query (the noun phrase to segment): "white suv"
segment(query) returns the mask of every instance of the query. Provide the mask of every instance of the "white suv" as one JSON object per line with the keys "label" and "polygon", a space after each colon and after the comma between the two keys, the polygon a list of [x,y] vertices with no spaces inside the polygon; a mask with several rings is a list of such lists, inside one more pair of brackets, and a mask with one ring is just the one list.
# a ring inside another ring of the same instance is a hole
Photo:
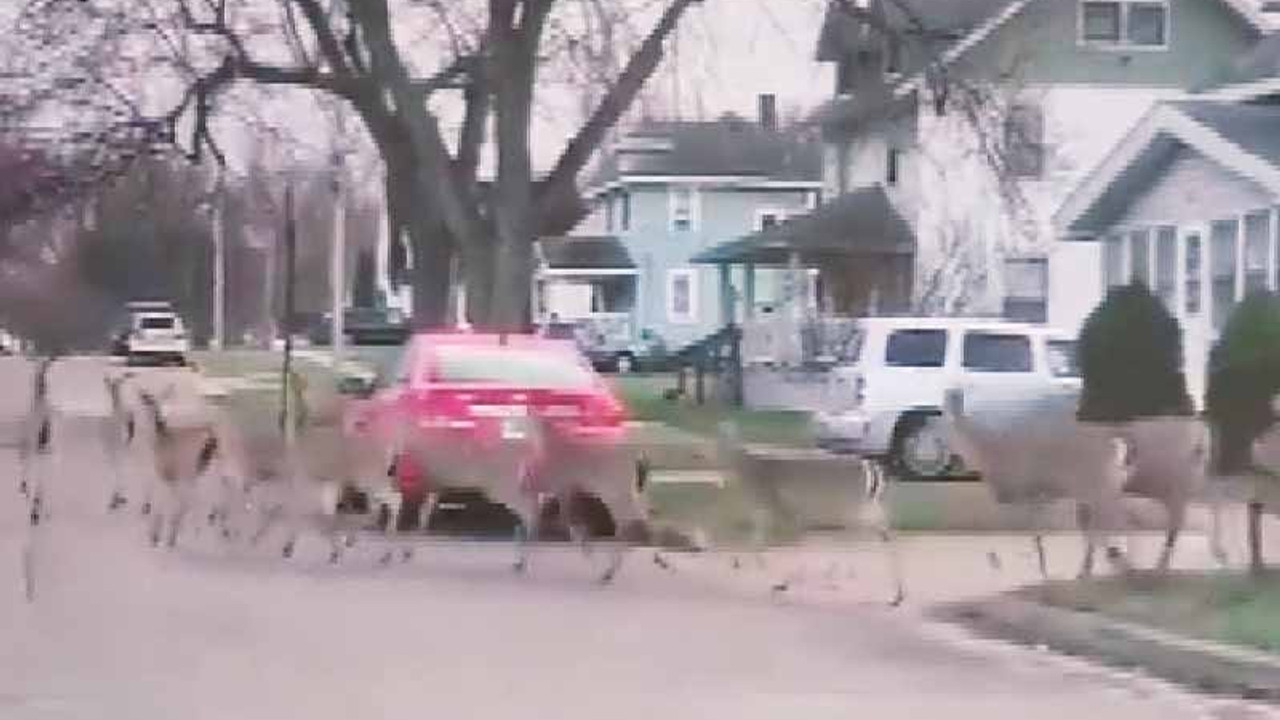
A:
{"label": "white suv", "polygon": [[950,387],[962,387],[966,392],[1035,395],[1078,389],[1081,381],[1075,363],[1075,342],[1070,336],[1037,325],[967,318],[866,318],[858,322],[859,332],[852,364],[839,367],[832,374],[832,409],[814,416],[819,445],[833,451],[844,451],[886,458],[903,477],[920,478],[947,476],[959,470],[956,459],[947,447],[940,419],[944,393]]}
{"label": "white suv", "polygon": [[131,365],[142,361],[153,361],[164,364],[169,363],[183,365],[190,350],[190,342],[183,321],[175,312],[157,310],[136,312],[132,314],[130,331],[128,337],[128,360]]}

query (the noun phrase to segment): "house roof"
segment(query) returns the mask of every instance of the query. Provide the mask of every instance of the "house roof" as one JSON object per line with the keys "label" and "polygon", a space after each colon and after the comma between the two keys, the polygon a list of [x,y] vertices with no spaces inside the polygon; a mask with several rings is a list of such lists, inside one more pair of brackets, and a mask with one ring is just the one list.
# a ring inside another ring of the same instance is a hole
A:
{"label": "house roof", "polygon": [[538,242],[543,263],[551,269],[634,269],[635,265],[627,248],[616,236],[568,236],[543,238]]}
{"label": "house roof", "polygon": [[[994,34],[998,29],[1034,2],[1046,2],[1059,0],[872,0],[871,12],[876,12],[888,28],[901,31],[924,30],[924,36],[935,40],[924,57],[915,59],[915,67],[907,69],[907,75],[894,85],[894,94],[901,96],[920,89],[924,81],[924,68],[935,63],[950,65]],[[871,42],[865,24],[876,20],[861,21],[850,17],[842,8],[843,0],[831,0],[819,39],[817,56],[820,61],[836,61],[843,53]],[[1257,33],[1264,36],[1271,28],[1256,0],[1216,0],[1223,6],[1245,22]],[[1260,58],[1242,59],[1241,76],[1247,75],[1254,61],[1263,68],[1275,65],[1276,54],[1263,51]]]}
{"label": "house roof", "polygon": [[915,236],[910,226],[893,206],[882,186],[874,185],[844,194],[820,206],[809,214],[790,219],[778,226],[715,246],[695,256],[692,262],[709,264],[754,262],[764,264],[784,264],[792,252],[813,255],[897,254],[912,251],[915,246]]}
{"label": "house roof", "polygon": [[1188,147],[1204,155],[1225,168],[1255,183],[1276,198],[1280,198],[1280,134],[1274,129],[1280,126],[1280,106],[1239,104],[1205,101],[1173,101],[1156,105],[1074,190],[1055,216],[1055,225],[1063,235],[1086,235],[1102,230],[1124,210],[1135,193],[1146,187],[1167,163],[1177,148]]}
{"label": "house roof", "polygon": [[[754,176],[770,180],[820,181],[822,176],[821,143],[789,132],[767,129],[753,122],[738,117],[727,117],[714,121],[682,122],[648,122],[628,133],[623,142],[604,158],[591,185],[598,185],[632,176]],[[643,150],[627,150],[626,141],[660,140],[663,144],[655,144]]]}

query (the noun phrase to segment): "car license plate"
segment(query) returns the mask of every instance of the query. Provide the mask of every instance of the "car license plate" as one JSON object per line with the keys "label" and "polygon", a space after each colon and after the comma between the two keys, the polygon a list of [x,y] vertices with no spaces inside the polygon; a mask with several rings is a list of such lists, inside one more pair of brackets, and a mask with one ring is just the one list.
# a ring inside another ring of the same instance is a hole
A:
{"label": "car license plate", "polygon": [[503,440],[525,440],[528,436],[527,421],[523,418],[503,418],[501,425],[501,434]]}
{"label": "car license plate", "polygon": [[524,405],[471,405],[469,409],[472,416],[477,417],[500,418],[521,418],[526,417],[529,413],[528,407]]}

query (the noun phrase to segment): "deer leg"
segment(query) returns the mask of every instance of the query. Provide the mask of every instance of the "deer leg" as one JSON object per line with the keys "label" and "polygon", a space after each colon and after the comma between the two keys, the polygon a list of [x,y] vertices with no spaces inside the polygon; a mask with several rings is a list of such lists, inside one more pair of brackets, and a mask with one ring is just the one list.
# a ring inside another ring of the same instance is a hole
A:
{"label": "deer leg", "polygon": [[1077,579],[1087,579],[1091,577],[1093,570],[1096,539],[1094,533],[1092,509],[1086,503],[1077,503],[1077,523],[1082,532],[1085,544],[1085,549],[1082,567],[1077,575]]}
{"label": "deer leg", "polygon": [[1185,503],[1172,503],[1168,509],[1169,521],[1169,526],[1166,533],[1165,543],[1155,568],[1156,572],[1163,574],[1167,573],[1169,569],[1173,552],[1185,521],[1186,507]]}
{"label": "deer leg", "polygon": [[183,495],[176,499],[174,510],[170,519],[170,527],[167,539],[167,546],[173,549],[176,545],[176,541],[183,522],[188,511],[188,499]]}

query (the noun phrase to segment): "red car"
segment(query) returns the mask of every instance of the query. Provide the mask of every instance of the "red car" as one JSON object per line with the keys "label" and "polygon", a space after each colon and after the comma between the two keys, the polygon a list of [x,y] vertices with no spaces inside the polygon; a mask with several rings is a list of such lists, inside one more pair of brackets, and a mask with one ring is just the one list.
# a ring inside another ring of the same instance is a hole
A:
{"label": "red car", "polygon": [[[359,410],[365,417],[356,424],[383,432],[395,450],[394,469],[406,508],[413,512],[428,490],[462,492],[483,490],[490,500],[509,506],[516,501],[509,478],[555,473],[557,478],[623,467],[625,462],[617,448],[624,435],[625,408],[573,342],[523,334],[446,333],[416,333],[407,344],[392,375]],[[556,437],[553,445],[536,441],[548,433]]]}

